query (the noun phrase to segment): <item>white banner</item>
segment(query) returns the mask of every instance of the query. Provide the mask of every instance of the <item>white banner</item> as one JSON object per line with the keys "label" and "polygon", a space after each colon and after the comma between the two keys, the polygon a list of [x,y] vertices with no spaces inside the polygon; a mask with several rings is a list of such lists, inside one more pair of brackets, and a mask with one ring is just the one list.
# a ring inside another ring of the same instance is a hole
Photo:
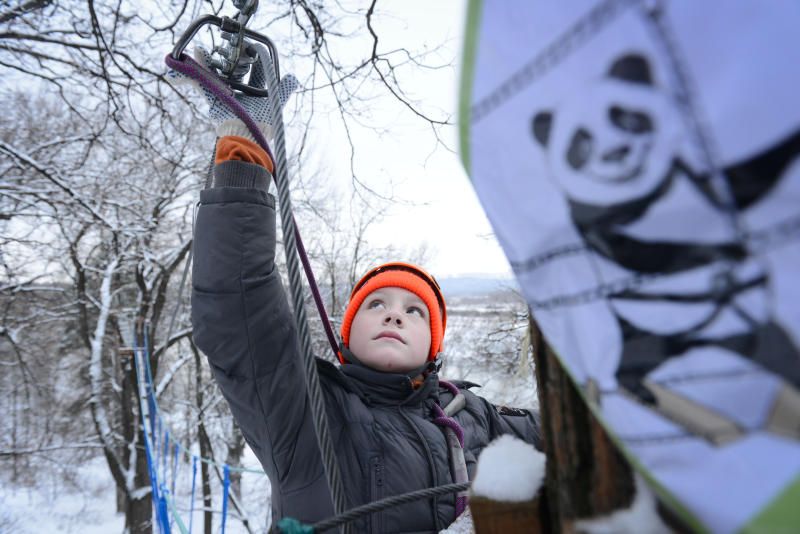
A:
{"label": "white banner", "polygon": [[639,463],[705,527],[718,533],[791,531],[800,524],[800,298],[800,45],[800,2],[793,0],[761,2],[630,1],[514,2],[471,1],[462,89],[462,156],[474,186],[546,338],[617,437]]}

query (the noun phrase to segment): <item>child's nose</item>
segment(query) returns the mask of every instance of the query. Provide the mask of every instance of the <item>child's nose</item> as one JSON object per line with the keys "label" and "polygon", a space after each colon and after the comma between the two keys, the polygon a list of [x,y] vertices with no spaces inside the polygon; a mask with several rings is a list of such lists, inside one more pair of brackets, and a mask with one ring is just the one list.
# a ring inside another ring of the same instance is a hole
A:
{"label": "child's nose", "polygon": [[402,317],[400,313],[392,309],[388,309],[386,315],[384,318],[384,323],[387,324],[394,322],[398,325],[402,325]]}

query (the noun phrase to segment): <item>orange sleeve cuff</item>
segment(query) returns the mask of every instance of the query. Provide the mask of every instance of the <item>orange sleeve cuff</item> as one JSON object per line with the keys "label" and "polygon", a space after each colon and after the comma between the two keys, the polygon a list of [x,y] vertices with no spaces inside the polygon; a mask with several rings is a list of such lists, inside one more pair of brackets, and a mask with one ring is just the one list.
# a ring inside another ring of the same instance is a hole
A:
{"label": "orange sleeve cuff", "polygon": [[274,170],[274,165],[267,152],[254,142],[248,139],[237,136],[224,136],[217,141],[215,165],[225,161],[236,160],[258,164],[265,168],[272,174]]}

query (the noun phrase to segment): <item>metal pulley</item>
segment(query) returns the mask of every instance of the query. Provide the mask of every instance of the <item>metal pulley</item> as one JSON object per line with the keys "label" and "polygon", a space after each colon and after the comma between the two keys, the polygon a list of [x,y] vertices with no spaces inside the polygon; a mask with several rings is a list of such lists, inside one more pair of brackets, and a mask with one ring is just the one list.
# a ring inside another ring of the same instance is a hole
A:
{"label": "metal pulley", "polygon": [[195,20],[185,31],[177,42],[171,54],[174,59],[178,60],[192,39],[203,26],[210,25],[220,28],[221,38],[226,44],[214,47],[211,61],[209,66],[217,76],[234,89],[250,95],[264,97],[268,95],[268,89],[255,87],[243,82],[252,64],[259,60],[257,49],[249,44],[248,40],[260,42],[266,46],[273,64],[277,78],[280,79],[280,73],[276,47],[268,37],[248,29],[246,25],[258,7],[258,0],[233,0],[233,4],[239,11],[235,18],[206,15]]}
{"label": "metal pulley", "polygon": [[223,77],[236,82],[241,82],[248,71],[251,64],[256,61],[258,57],[246,53],[242,56],[244,41],[244,35],[241,29],[245,28],[247,23],[258,7],[258,0],[234,0],[233,4],[239,11],[234,21],[239,25],[240,30],[232,32],[222,28],[221,37],[226,44],[214,48],[213,52],[219,55],[219,59],[213,58],[210,66],[220,71]]}

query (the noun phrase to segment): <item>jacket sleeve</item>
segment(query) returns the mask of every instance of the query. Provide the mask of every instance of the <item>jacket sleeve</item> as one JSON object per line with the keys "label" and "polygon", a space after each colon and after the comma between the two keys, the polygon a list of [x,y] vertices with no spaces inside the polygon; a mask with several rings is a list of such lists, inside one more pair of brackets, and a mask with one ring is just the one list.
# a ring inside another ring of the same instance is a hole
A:
{"label": "jacket sleeve", "polygon": [[324,475],[318,450],[307,398],[302,363],[298,355],[296,329],[275,263],[276,231],[274,198],[266,192],[269,175],[262,166],[238,161],[226,161],[215,166],[215,187],[201,191],[201,202],[195,227],[192,314],[195,343],[207,356],[213,374],[245,436],[278,491],[284,494],[309,485]]}
{"label": "jacket sleeve", "polygon": [[504,434],[511,434],[535,446],[538,450],[542,450],[539,413],[531,410],[499,406],[492,404],[485,399],[479,397],[488,412],[490,441]]}

